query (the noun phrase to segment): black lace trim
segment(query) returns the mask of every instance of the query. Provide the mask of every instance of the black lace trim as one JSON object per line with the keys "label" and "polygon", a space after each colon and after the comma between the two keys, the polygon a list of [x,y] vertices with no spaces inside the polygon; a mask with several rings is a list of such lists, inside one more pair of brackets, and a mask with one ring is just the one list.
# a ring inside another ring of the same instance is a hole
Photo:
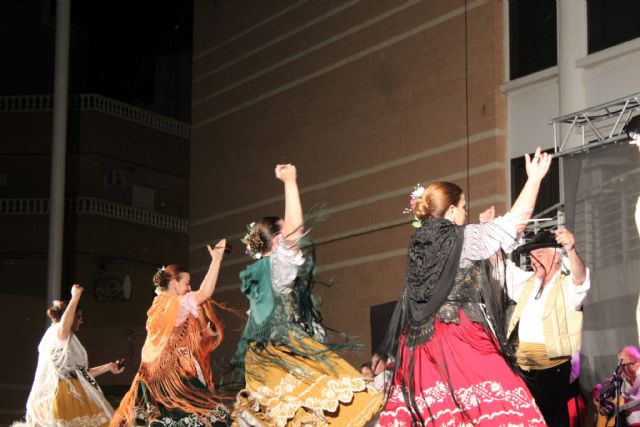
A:
{"label": "black lace trim", "polygon": [[432,338],[434,331],[434,325],[435,317],[445,323],[450,323],[459,324],[460,319],[458,310],[462,309],[470,320],[479,323],[485,323],[484,314],[479,304],[478,297],[482,283],[483,277],[482,266],[479,262],[474,264],[471,268],[463,269],[459,269],[456,275],[455,282],[444,304],[438,309],[437,313],[431,316],[424,321],[418,322],[410,321],[407,337],[407,344],[410,348],[414,348],[427,342]]}
{"label": "black lace trim", "polygon": [[90,375],[85,367],[78,365],[76,367],[77,370],[90,385],[97,390],[101,390],[94,378]]}

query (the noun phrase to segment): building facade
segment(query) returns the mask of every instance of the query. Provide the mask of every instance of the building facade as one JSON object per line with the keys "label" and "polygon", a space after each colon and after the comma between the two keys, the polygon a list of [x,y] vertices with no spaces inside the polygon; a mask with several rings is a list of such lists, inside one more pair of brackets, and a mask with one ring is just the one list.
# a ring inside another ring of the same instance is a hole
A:
{"label": "building facade", "polygon": [[[334,283],[333,287],[318,286],[325,323],[370,345],[370,307],[397,299],[403,286],[405,253],[412,230],[409,217],[402,214],[415,184],[447,179],[463,186],[468,200],[470,220],[492,204],[501,212],[508,206],[506,100],[500,88],[505,76],[505,32],[504,5],[497,1],[326,1],[211,2],[195,1],[192,120],[192,165],[189,260],[196,277],[201,277],[208,263],[204,244],[226,236],[237,248],[246,224],[267,215],[283,215],[282,187],[272,174],[276,163],[296,163],[304,208],[323,203],[329,216],[312,231],[317,243],[319,281]],[[215,298],[237,307],[246,307],[245,297],[240,293],[238,274],[249,263],[241,248],[225,259]],[[216,358],[229,357],[236,345],[238,332],[231,331]],[[368,350],[346,356],[354,365],[370,357]]]}
{"label": "building facade", "polygon": [[[85,320],[78,335],[88,352],[90,364],[95,365],[125,357],[128,367],[137,367],[145,332],[146,311],[154,297],[151,276],[165,263],[187,264],[189,149],[190,128],[188,124],[97,95],[77,95],[70,98],[66,171],[66,194],[62,290],[61,298],[68,299],[72,283],[80,283],[85,289],[81,302]],[[0,235],[3,243],[0,249],[0,293],[3,304],[1,320],[4,342],[11,348],[0,356],[3,373],[0,388],[0,421],[15,421],[23,415],[37,360],[37,344],[49,323],[45,312],[50,302],[46,301],[49,222],[49,188],[52,112],[52,96],[0,96]],[[106,374],[98,379],[103,389],[115,401],[129,384],[135,370],[130,368],[118,376]]]}
{"label": "building facade", "polygon": [[[508,155],[513,166],[517,166],[518,158],[538,145],[554,151],[554,127],[549,124],[552,119],[595,107],[640,92],[640,28],[635,24],[640,12],[640,3],[629,1],[618,2],[566,0],[534,2],[511,0],[505,3],[505,17],[510,31],[507,38],[509,58],[505,81],[501,88],[506,98],[507,114]],[[640,273],[640,244],[633,219],[635,202],[640,194],[638,168],[640,160],[636,150],[628,149],[625,155],[612,155],[604,153],[625,148],[621,144],[587,152],[580,180],[594,180],[589,183],[597,194],[590,200],[579,202],[577,208],[569,201],[575,194],[566,194],[563,175],[572,180],[567,169],[550,182],[554,195],[549,195],[547,206],[557,203],[562,207],[581,210],[575,221],[568,221],[573,225],[578,248],[591,272],[592,286],[584,306],[584,321],[581,356],[581,384],[588,389],[616,369],[617,353],[623,346],[637,344],[637,328],[635,316],[638,294],[637,278]],[[557,146],[568,136],[564,149],[576,148],[584,142],[580,132],[570,132],[571,125],[564,125],[559,128]],[[587,125],[584,141],[589,144],[596,136]],[[637,108],[622,115],[623,122],[640,113]],[[600,129],[606,136],[617,116],[613,115],[606,127]],[[513,180],[521,179],[523,168],[518,174],[512,166]],[[561,168],[568,168],[568,156],[562,158]],[[604,108],[596,114],[608,114]],[[586,169],[598,169],[587,173]]]}
{"label": "building facade", "polygon": [[[215,2],[195,0],[192,105],[192,165],[189,260],[197,276],[203,273],[208,262],[204,244],[226,236],[237,246],[246,223],[266,215],[283,214],[281,187],[272,175],[275,163],[289,162],[297,164],[304,207],[325,203],[330,217],[315,228],[321,282],[335,281],[332,287],[319,286],[326,324],[370,343],[370,307],[395,300],[402,289],[406,248],[412,230],[402,213],[414,184],[448,179],[461,185],[468,197],[469,221],[477,221],[478,213],[493,204],[499,213],[506,211],[525,178],[523,155],[538,146],[554,151],[554,134],[549,119],[640,91],[640,34],[633,18],[638,16],[638,3],[572,0],[530,2],[525,0],[326,1]],[[225,260],[216,298],[235,306],[246,306],[237,275],[249,262],[239,249]],[[558,161],[544,186],[537,212],[562,207],[562,169]],[[601,369],[616,350],[614,345],[591,350],[591,369]],[[237,332],[231,332],[217,358],[229,357],[235,347]],[[585,336],[597,334],[598,326],[585,325]],[[355,365],[369,354],[346,356]],[[580,143],[571,137],[567,147]]]}

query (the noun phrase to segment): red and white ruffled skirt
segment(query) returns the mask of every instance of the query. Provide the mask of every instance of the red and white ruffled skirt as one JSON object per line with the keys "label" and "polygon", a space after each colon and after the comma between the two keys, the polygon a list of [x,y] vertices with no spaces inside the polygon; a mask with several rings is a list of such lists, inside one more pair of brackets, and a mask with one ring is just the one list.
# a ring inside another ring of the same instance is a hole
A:
{"label": "red and white ruffled skirt", "polygon": [[[434,335],[428,342],[414,349],[404,348],[401,365],[396,372],[390,396],[379,419],[379,426],[411,426],[412,419],[398,384],[400,378],[405,378],[405,383],[413,381],[416,403],[426,426],[547,426],[525,383],[508,365],[500,353],[494,339],[489,336],[481,324],[471,322],[460,309],[460,324],[444,323],[436,317]],[[414,371],[409,373],[411,351],[415,352]],[[451,395],[449,384],[452,388],[462,411],[455,403]]]}

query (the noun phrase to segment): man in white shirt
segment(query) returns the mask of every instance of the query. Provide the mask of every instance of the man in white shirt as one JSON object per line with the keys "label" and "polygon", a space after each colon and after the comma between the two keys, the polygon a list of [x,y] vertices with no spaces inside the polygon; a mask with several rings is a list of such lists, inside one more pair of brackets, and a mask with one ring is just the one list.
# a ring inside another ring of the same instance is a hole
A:
{"label": "man in white shirt", "polygon": [[[620,363],[616,373],[621,381],[620,386],[620,393],[624,400],[624,405],[620,408],[622,413],[625,417],[626,425],[630,427],[640,426],[640,375],[637,374],[640,369],[640,349],[635,346],[627,346],[621,350],[618,356]],[[610,377],[601,384],[596,385],[593,390],[593,403],[599,413],[604,416],[610,416],[614,412],[615,406],[615,384],[612,384],[614,377]],[[610,401],[608,411],[600,405],[604,401]]]}
{"label": "man in white shirt", "polygon": [[[522,246],[519,251],[530,255],[533,272],[524,271],[511,262],[507,262],[506,281],[509,297],[517,303],[508,328],[508,334],[516,344],[517,362],[530,389],[549,427],[570,426],[567,405],[571,368],[571,355],[580,350],[582,327],[582,305],[590,286],[589,273],[576,250],[573,234],[564,228],[553,232],[543,231],[535,235],[530,242]],[[566,252],[569,272],[562,271],[563,258],[562,249]]]}

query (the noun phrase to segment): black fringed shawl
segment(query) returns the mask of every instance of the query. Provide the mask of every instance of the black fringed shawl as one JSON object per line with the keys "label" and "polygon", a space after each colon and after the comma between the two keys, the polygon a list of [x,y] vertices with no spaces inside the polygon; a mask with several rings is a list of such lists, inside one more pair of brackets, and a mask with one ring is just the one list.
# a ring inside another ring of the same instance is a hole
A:
{"label": "black fringed shawl", "polygon": [[407,345],[411,348],[424,343],[430,338],[434,315],[446,300],[453,287],[458,269],[462,248],[464,228],[444,219],[434,219],[426,222],[413,236],[409,247],[406,271],[406,295],[404,303],[405,309],[408,313],[408,328]]}
{"label": "black fringed shawl", "polygon": [[380,353],[386,356],[397,356],[401,336],[407,332],[406,345],[413,348],[428,341],[436,312],[445,301],[454,284],[462,248],[464,228],[444,219],[431,219],[423,223],[413,236],[409,246],[404,291],[394,310]]}
{"label": "black fringed shawl", "polygon": [[[412,237],[409,247],[404,291],[394,310],[385,339],[379,351],[383,356],[395,358],[395,370],[403,364],[401,343],[402,335],[407,336],[403,345],[412,350],[428,341],[433,335],[435,318],[452,293],[458,274],[464,239],[464,226],[459,226],[446,219],[430,219],[425,221]],[[475,296],[466,302],[482,304],[483,319],[473,319],[484,324],[488,334],[495,336],[500,350],[506,361],[514,368],[513,357],[507,347],[502,326],[504,322],[504,307],[500,285],[492,284],[484,267],[477,265],[479,276],[476,280],[480,282]],[[414,423],[418,425],[424,424],[415,397],[413,384],[410,380],[408,384],[398,384],[401,389]],[[449,384],[452,397],[455,403],[459,404]],[[413,372],[413,350],[409,368]],[[457,323],[457,313],[452,320]],[[388,394],[392,385],[387,385]]]}

